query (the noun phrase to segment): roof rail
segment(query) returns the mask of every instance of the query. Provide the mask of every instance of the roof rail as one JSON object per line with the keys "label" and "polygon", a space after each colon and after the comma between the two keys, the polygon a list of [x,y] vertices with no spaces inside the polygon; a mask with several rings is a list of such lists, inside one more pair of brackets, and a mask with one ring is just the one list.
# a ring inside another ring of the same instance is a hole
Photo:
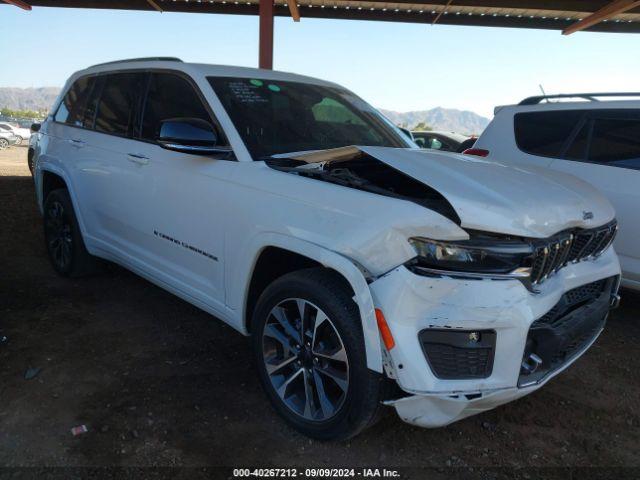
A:
{"label": "roof rail", "polygon": [[544,100],[567,98],[579,98],[591,101],[598,101],[597,97],[640,97],[640,92],[607,92],[605,93],[581,93],[565,94],[543,95],[528,97],[521,101],[518,105],[533,105],[538,104]]}
{"label": "roof rail", "polygon": [[128,62],[151,61],[165,61],[184,62],[180,58],[174,57],[142,57],[140,58],[135,58],[118,60],[96,64],[87,68],[91,68],[99,66],[109,65],[123,63]]}

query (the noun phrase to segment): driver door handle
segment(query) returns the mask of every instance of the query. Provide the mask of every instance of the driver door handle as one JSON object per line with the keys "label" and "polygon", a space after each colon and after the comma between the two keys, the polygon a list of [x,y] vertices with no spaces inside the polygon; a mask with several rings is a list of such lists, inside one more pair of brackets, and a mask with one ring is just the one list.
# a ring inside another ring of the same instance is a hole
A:
{"label": "driver door handle", "polygon": [[141,154],[128,153],[127,157],[129,161],[140,165],[147,165],[149,162],[149,158]]}
{"label": "driver door handle", "polygon": [[69,139],[68,142],[73,146],[77,148],[81,148],[85,146],[86,142],[83,141],[78,139]]}

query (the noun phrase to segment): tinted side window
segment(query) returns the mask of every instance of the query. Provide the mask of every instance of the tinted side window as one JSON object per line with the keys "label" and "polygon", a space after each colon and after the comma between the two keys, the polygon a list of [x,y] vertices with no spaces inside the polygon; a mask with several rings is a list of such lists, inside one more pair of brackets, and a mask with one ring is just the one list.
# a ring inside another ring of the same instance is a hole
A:
{"label": "tinted side window", "polygon": [[174,118],[197,118],[212,124],[211,118],[194,88],[187,80],[178,75],[166,73],[155,73],[151,75],[143,116],[141,135],[143,139],[154,141],[159,137],[161,121]]}
{"label": "tinted side window", "polygon": [[566,159],[575,160],[585,160],[586,156],[589,139],[592,123],[591,121],[586,121],[577,133],[571,144],[564,155]]}
{"label": "tinted side window", "polygon": [[95,78],[95,81],[90,94],[87,99],[83,117],[83,126],[86,128],[93,129],[96,111],[98,103],[106,78],[107,77],[103,75]]}
{"label": "tinted side window", "polygon": [[74,82],[68,91],[55,114],[54,119],[55,121],[81,127],[84,126],[83,117],[84,119],[84,112],[89,94],[95,81],[95,77],[82,77]]}
{"label": "tinted side window", "polygon": [[521,151],[535,155],[554,157],[558,157],[565,143],[584,114],[582,111],[555,111],[551,112],[526,112],[516,114],[514,118],[515,140]]}
{"label": "tinted side window", "polygon": [[119,73],[107,75],[97,107],[95,122],[95,131],[124,136],[133,134],[133,130],[136,123],[139,101],[142,95],[144,74],[140,73]]}
{"label": "tinted side window", "polygon": [[640,119],[595,119],[589,153],[589,160],[595,162],[615,165],[623,167],[640,169]]}

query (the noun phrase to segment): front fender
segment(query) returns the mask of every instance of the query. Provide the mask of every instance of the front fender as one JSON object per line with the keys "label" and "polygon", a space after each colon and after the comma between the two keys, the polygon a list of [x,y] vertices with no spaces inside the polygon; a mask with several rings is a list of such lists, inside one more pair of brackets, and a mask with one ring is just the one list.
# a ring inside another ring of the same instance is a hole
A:
{"label": "front fender", "polygon": [[[245,319],[250,283],[257,260],[264,249],[270,247],[277,247],[309,258],[318,262],[324,266],[333,269],[343,276],[349,283],[354,292],[353,298],[359,309],[362,325],[368,368],[377,372],[382,372],[382,354],[379,334],[376,321],[373,300],[367,283],[363,274],[353,262],[344,256],[312,243],[293,237],[277,233],[261,233],[253,237],[238,256],[238,262],[233,269],[229,269],[225,272],[228,297],[226,302],[232,309],[240,311],[239,319]],[[241,330],[246,334],[248,329],[244,323]]]}

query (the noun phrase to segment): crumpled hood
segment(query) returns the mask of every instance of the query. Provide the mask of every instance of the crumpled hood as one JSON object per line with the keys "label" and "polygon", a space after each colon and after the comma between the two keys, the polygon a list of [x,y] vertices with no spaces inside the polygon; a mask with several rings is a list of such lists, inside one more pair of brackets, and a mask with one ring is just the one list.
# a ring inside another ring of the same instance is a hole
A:
{"label": "crumpled hood", "polygon": [[615,215],[614,209],[606,198],[594,187],[573,176],[541,168],[509,166],[470,156],[413,149],[402,149],[382,147],[358,147],[359,149],[391,167],[408,175],[438,191],[449,201],[460,218],[462,228],[530,237],[547,237],[565,229],[576,227],[587,228],[599,226],[612,220]]}

